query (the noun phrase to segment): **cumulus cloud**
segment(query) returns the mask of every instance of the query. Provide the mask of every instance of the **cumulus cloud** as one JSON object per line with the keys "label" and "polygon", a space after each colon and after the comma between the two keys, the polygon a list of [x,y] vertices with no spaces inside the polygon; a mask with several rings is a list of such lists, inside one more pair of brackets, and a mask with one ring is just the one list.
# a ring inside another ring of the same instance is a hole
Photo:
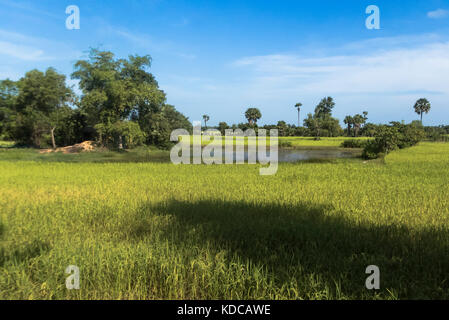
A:
{"label": "cumulus cloud", "polygon": [[449,16],[449,10],[441,9],[436,9],[438,10],[431,11],[427,13],[427,16],[432,19],[437,19],[444,18],[448,16]]}

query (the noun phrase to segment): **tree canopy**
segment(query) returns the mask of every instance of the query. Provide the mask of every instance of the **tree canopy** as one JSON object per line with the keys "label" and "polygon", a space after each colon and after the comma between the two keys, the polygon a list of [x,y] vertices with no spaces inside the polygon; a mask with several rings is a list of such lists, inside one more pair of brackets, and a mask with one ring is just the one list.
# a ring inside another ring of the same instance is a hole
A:
{"label": "tree canopy", "polygon": [[252,125],[257,124],[257,121],[263,116],[258,108],[248,108],[246,112],[245,111],[245,116],[248,121],[249,124]]}

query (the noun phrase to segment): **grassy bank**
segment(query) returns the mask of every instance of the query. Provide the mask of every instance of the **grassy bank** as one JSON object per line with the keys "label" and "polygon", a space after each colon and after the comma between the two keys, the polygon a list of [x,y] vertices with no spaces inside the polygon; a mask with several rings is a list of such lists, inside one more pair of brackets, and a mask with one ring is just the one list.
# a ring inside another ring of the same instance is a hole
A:
{"label": "grassy bank", "polygon": [[[0,299],[7,299],[249,299],[385,299],[449,298],[449,143],[423,143],[416,147],[392,153],[386,157],[385,164],[356,162],[280,164],[277,176],[259,176],[258,166],[192,166],[177,166],[161,163],[65,163],[0,160]],[[381,269],[381,290],[373,292],[365,289],[366,267],[373,264]],[[65,287],[67,265],[78,265],[81,272],[81,290],[68,291]]]}

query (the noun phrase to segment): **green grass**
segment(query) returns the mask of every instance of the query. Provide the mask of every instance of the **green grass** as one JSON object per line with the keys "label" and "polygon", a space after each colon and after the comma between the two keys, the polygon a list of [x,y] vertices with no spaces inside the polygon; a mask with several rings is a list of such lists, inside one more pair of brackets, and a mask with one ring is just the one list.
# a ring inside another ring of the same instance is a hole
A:
{"label": "green grass", "polygon": [[[314,137],[279,137],[279,146],[286,146],[299,149],[305,148],[309,149],[314,148],[340,148],[342,144],[345,140],[349,140],[353,139],[358,140],[367,140],[371,138],[363,137],[354,138],[350,137],[334,137],[332,138],[328,137],[324,137],[317,141]],[[246,137],[244,140],[244,145],[248,145],[248,141]],[[211,142],[202,141],[202,145],[206,145]],[[269,146],[271,141],[267,137],[267,145]],[[225,137],[222,137],[222,142],[224,145]],[[190,139],[191,143],[193,143],[193,139],[191,136]],[[234,141],[235,144],[235,138]]]}
{"label": "green grass", "polygon": [[[392,153],[386,157],[385,162],[339,161],[331,163],[280,164],[276,176],[259,176],[258,166],[243,165],[201,166],[175,166],[169,163],[72,163],[37,161],[0,161],[0,299],[409,299],[430,298],[449,299],[449,143],[422,143],[416,147]],[[366,267],[372,264],[379,266],[381,273],[381,290],[373,292],[365,289]],[[81,291],[65,289],[65,270],[68,265],[78,265],[81,272]]]}
{"label": "green grass", "polygon": [[8,141],[1,141],[0,139],[0,148],[12,148],[15,144],[14,142]]}
{"label": "green grass", "polygon": [[319,140],[315,140],[315,138],[311,137],[279,137],[280,141],[290,142],[293,148],[329,148],[327,147],[335,148],[339,148],[345,140],[352,140],[350,139],[359,140],[367,140],[370,138],[362,137],[355,138],[347,137],[336,137],[332,138],[328,137],[324,137]]}

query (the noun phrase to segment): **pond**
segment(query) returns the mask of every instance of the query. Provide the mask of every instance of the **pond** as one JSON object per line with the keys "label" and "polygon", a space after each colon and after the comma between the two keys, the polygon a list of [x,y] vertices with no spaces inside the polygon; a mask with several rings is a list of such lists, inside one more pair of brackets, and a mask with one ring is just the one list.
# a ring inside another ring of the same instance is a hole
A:
{"label": "pond", "polygon": [[278,157],[279,157],[279,162],[293,162],[313,160],[333,159],[342,158],[354,158],[360,155],[360,151],[353,150],[351,149],[347,150],[337,149],[318,149],[300,150],[284,149],[280,149]]}

